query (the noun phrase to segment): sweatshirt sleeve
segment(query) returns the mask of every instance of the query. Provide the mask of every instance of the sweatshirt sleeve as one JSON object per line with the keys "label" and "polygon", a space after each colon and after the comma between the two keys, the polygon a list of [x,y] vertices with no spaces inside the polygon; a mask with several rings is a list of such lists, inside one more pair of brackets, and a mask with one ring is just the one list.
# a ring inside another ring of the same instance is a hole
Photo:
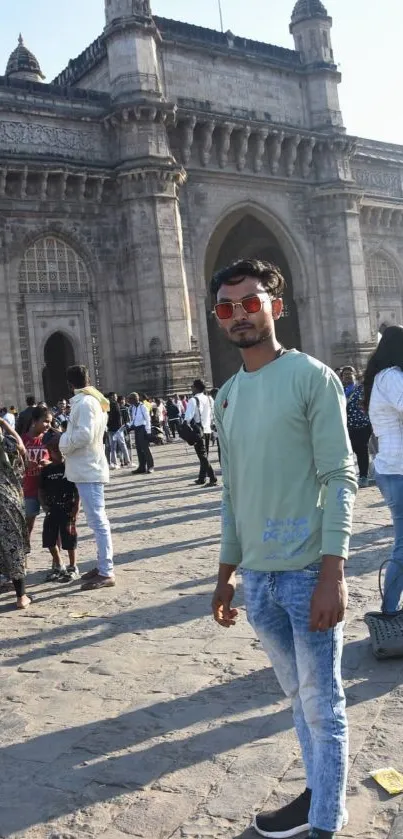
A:
{"label": "sweatshirt sleeve", "polygon": [[242,562],[242,555],[241,546],[237,536],[234,511],[231,500],[229,481],[229,462],[228,445],[223,425],[221,409],[216,402],[215,419],[220,445],[223,488],[222,496],[221,517],[221,539],[220,564],[225,564],[237,566]]}
{"label": "sweatshirt sleeve", "polygon": [[77,409],[77,415],[71,418],[65,433],[61,435],[59,443],[59,449],[63,455],[68,455],[76,450],[86,446],[93,440],[94,434],[94,411],[90,400],[81,402]]}
{"label": "sweatshirt sleeve", "polygon": [[319,480],[323,488],[322,555],[331,555],[348,558],[349,544],[352,528],[353,507],[357,489],[357,483],[353,456],[347,428],[346,411],[346,402],[342,386],[336,376],[329,368],[323,367],[321,371],[316,371],[312,378],[307,411],[307,416],[310,426],[314,460]]}

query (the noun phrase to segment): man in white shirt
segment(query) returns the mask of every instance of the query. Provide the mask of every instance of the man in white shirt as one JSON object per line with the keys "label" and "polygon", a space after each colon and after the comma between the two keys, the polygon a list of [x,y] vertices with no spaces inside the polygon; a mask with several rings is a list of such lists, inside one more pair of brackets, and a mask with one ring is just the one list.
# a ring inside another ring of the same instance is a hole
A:
{"label": "man in white shirt", "polygon": [[11,428],[15,429],[15,415],[11,410],[7,409],[3,416],[3,419],[9,424]]}
{"label": "man in white shirt", "polygon": [[189,400],[185,415],[185,421],[189,423],[193,421],[202,426],[203,431],[203,435],[194,447],[200,462],[199,478],[194,482],[198,485],[205,485],[207,476],[209,479],[208,487],[216,486],[217,480],[213,469],[209,462],[208,457],[211,434],[212,413],[210,400],[204,391],[206,390],[204,382],[198,379],[193,382],[193,397]]}
{"label": "man in white shirt", "polygon": [[97,547],[97,566],[82,575],[82,590],[87,591],[115,586],[115,580],[111,531],[105,508],[104,485],[109,482],[109,470],[105,455],[103,441],[106,428],[109,402],[96,388],[91,386],[87,368],[82,365],[73,365],[67,369],[67,381],[74,395],[71,401],[71,413],[67,429],[59,438],[59,449],[65,460],[65,478],[76,484],[89,528],[93,530]]}
{"label": "man in white shirt", "polygon": [[154,461],[150,450],[149,441],[149,436],[151,433],[151,420],[149,411],[146,407],[140,400],[138,393],[134,392],[129,395],[129,403],[131,407],[131,424],[130,428],[134,430],[135,436],[135,441],[139,465],[137,469],[132,472],[132,474],[148,474],[154,472]]}

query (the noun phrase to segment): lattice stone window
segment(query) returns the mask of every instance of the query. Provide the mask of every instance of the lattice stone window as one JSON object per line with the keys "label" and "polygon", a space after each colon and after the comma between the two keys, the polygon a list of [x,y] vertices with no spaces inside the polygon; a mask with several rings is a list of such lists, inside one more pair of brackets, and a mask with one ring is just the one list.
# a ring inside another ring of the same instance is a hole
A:
{"label": "lattice stone window", "polygon": [[89,286],[89,278],[87,269],[84,262],[74,249],[63,241],[52,237],[47,237],[34,243],[25,253],[20,266],[19,279],[19,289],[21,293],[46,293],[51,292],[70,293],[87,293]]}
{"label": "lattice stone window", "polygon": [[377,253],[371,256],[367,262],[366,268],[368,289],[370,294],[378,294],[390,291],[395,291],[400,288],[401,284],[399,274],[394,264],[386,255]]}

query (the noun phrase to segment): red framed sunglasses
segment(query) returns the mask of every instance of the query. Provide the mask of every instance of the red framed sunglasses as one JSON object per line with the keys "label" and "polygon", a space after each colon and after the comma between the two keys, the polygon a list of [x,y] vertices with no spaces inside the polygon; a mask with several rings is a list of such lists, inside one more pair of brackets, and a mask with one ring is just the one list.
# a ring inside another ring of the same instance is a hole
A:
{"label": "red framed sunglasses", "polygon": [[256,314],[262,310],[264,299],[268,297],[267,292],[259,294],[258,293],[244,297],[241,301],[231,302],[233,301],[219,302],[214,305],[214,312],[218,320],[225,320],[233,318],[236,306],[240,306],[247,315]]}

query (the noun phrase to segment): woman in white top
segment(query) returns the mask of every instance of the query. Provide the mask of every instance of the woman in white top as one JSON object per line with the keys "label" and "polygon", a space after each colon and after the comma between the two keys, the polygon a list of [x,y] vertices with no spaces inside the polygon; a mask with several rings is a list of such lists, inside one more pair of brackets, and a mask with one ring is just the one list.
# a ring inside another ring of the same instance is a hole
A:
{"label": "woman in white top", "polygon": [[387,614],[395,613],[398,609],[403,589],[403,327],[393,326],[386,329],[375,352],[369,360],[364,379],[364,404],[368,410],[374,433],[378,439],[378,453],[375,459],[376,482],[392,514],[395,540],[391,558],[386,571],[382,611]]}

